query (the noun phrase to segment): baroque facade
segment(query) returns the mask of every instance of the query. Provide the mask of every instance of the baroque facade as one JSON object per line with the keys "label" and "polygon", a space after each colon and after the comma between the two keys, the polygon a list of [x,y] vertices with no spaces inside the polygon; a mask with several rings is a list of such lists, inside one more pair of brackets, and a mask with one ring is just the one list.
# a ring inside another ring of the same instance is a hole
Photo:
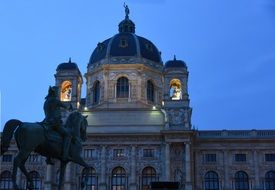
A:
{"label": "baroque facade", "polygon": [[[81,182],[84,176],[88,176],[86,190],[148,190],[152,181],[172,181],[179,182],[181,190],[275,190],[275,130],[242,130],[200,131],[192,129],[191,120],[192,110],[188,93],[188,71],[186,63],[175,58],[163,64],[159,50],[150,40],[135,34],[135,23],[129,19],[129,11],[124,18],[119,24],[119,33],[97,44],[90,58],[85,76],[86,82],[86,97],[81,99],[81,90],[83,82],[82,75],[76,63],[69,61],[58,65],[55,76],[56,84],[60,90],[60,99],[66,103],[71,104],[78,110],[88,117],[87,139],[83,147],[83,157],[91,167],[86,169],[71,163],[67,167],[65,178],[65,190],[81,189]],[[27,168],[31,173],[34,180],[36,189],[51,190],[56,189],[59,171],[57,161],[54,166],[45,164],[45,159],[33,152],[27,162]],[[1,159],[0,190],[11,189],[11,179],[12,161],[17,151],[15,142],[13,141],[9,151]],[[17,173],[18,184],[22,187],[26,187],[26,180],[21,172]],[[64,121],[69,112],[64,111]]]}

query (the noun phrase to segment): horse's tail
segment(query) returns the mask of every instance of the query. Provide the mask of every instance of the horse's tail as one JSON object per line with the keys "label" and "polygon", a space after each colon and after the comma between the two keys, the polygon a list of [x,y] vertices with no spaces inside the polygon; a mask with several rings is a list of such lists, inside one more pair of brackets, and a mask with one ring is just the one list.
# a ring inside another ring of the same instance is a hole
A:
{"label": "horse's tail", "polygon": [[11,119],[13,120],[10,120],[5,124],[1,138],[1,148],[0,155],[2,155],[7,151],[11,140],[13,136],[13,134],[17,127],[18,127],[23,123],[20,121],[15,119]]}

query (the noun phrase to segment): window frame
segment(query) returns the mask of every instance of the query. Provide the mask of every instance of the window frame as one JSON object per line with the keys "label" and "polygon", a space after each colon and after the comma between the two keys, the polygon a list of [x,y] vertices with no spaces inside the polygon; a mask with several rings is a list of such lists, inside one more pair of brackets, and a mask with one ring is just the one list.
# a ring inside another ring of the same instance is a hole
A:
{"label": "window frame", "polygon": [[208,171],[204,176],[204,190],[219,190],[219,185],[220,187],[219,181],[219,177],[217,172],[213,171]]}
{"label": "window frame", "polygon": [[148,80],[147,83],[146,87],[147,97],[147,101],[151,103],[154,103],[155,101],[155,86],[153,82],[151,81],[153,80]]}
{"label": "window frame", "polygon": [[116,98],[129,98],[130,87],[129,84],[129,80],[128,78],[123,76],[124,77],[121,77],[117,79],[116,88]]}

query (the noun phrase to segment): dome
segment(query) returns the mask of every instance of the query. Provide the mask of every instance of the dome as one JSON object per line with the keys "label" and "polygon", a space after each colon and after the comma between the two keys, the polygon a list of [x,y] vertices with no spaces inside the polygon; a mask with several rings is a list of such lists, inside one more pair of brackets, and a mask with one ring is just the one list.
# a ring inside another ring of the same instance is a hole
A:
{"label": "dome", "polygon": [[135,56],[145,58],[152,61],[157,62],[161,62],[161,58],[160,53],[154,44],[149,40],[143,37],[137,36],[136,34],[127,32],[121,32],[110,38],[106,40],[101,43],[98,43],[96,48],[94,50],[90,58],[89,64],[92,64],[101,60],[108,57],[129,56]]}
{"label": "dome", "polygon": [[[149,40],[143,37],[139,36],[135,34],[135,26],[134,22],[129,19],[129,11],[126,15],[124,20],[120,22],[118,26],[119,30],[119,33],[108,39],[98,43],[91,56],[89,61],[89,65],[93,65],[94,66],[98,64],[94,64],[104,59],[111,58],[123,58],[123,57],[127,58],[132,57],[141,58],[141,60],[146,59],[150,61],[157,62],[153,64],[159,67],[163,67],[161,58],[160,53],[156,46]],[[119,61],[115,63],[109,63],[112,64],[122,64]],[[131,64],[127,61],[123,63]],[[134,63],[140,63],[138,60]]]}
{"label": "dome", "polygon": [[71,62],[71,57],[68,62],[63,63],[59,64],[56,70],[56,71],[67,70],[79,70],[77,64],[73,62]]}
{"label": "dome", "polygon": [[187,68],[186,64],[185,62],[181,60],[177,60],[175,55],[173,60],[170,60],[165,63],[164,69],[165,68]]}

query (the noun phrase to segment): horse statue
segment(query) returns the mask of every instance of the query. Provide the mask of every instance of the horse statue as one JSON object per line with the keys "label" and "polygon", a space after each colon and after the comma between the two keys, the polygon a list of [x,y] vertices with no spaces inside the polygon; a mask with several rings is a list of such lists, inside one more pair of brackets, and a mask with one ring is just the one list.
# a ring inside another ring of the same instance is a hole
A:
{"label": "horse statue", "polygon": [[27,171],[25,167],[25,163],[31,152],[34,151],[43,156],[50,157],[60,160],[60,168],[58,190],[62,190],[63,188],[64,175],[66,166],[69,161],[73,162],[78,164],[86,168],[90,166],[85,162],[81,156],[82,146],[81,142],[84,142],[86,139],[86,129],[88,124],[87,119],[86,121],[87,116],[83,116],[80,112],[76,111],[70,113],[66,122],[65,127],[72,136],[72,141],[70,145],[68,157],[65,161],[62,157],[62,152],[63,140],[61,136],[56,132],[43,126],[43,123],[36,123],[22,122],[18,120],[14,119],[10,120],[5,124],[1,139],[1,150],[0,155],[3,155],[8,149],[11,140],[14,134],[17,145],[19,151],[15,158],[13,162],[12,181],[14,190],[20,190],[16,182],[16,177],[18,166],[24,175],[25,175],[28,182],[27,189],[32,190],[34,189],[34,185],[31,177]]}

